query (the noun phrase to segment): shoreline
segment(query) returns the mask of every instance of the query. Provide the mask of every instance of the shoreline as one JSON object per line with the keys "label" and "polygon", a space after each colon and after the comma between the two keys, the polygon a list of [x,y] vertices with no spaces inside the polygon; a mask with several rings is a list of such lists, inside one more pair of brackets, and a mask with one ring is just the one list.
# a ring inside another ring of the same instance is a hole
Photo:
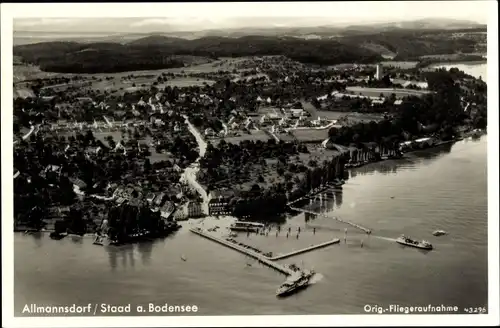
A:
{"label": "shoreline", "polygon": [[451,59],[447,60],[441,60],[427,64],[426,65],[421,67],[422,68],[438,68],[438,66],[445,66],[452,64],[473,65],[478,65],[487,64],[487,59],[480,60],[476,59],[475,59],[468,61],[463,59],[459,59],[453,60],[454,59]]}
{"label": "shoreline", "polygon": [[[396,157],[380,159],[378,160],[365,162],[355,167],[347,167],[346,170],[350,170],[359,168],[370,164],[383,162],[391,160],[396,160],[403,159],[405,158],[405,154],[413,153],[418,151],[431,150],[441,146],[454,143],[465,139],[472,136],[467,133],[465,135],[458,137],[455,139],[444,141],[439,142],[432,146],[420,149],[415,149],[409,150],[404,152],[401,157],[398,158]],[[482,132],[481,130],[479,137],[481,137],[488,134],[487,133],[484,129]]]}

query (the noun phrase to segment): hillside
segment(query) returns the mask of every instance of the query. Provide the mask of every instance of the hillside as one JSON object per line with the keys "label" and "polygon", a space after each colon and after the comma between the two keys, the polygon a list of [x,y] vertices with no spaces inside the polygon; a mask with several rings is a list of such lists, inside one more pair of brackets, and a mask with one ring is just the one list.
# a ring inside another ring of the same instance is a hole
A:
{"label": "hillside", "polygon": [[412,30],[416,31],[435,30],[442,30],[440,31],[448,30],[465,29],[486,28],[485,24],[480,24],[472,21],[464,20],[428,18],[424,19],[409,21],[394,22],[360,25],[351,25],[346,27],[344,30],[368,32],[374,33],[375,32],[386,32],[402,30]]}
{"label": "hillside", "polygon": [[39,65],[42,70],[65,73],[104,73],[125,71],[182,67],[185,63],[177,56],[181,55],[210,57],[236,57],[258,55],[283,55],[303,63],[323,64],[327,65],[352,62],[367,63],[378,61],[382,58],[374,52],[354,44],[347,44],[331,40],[308,40],[291,37],[279,37],[247,36],[239,38],[207,37],[194,40],[179,39],[154,35],[125,44],[99,42],[101,43],[48,42],[14,47],[14,55],[22,57],[24,61],[33,64]]}
{"label": "hillside", "polygon": [[395,55],[395,60],[417,60],[423,56],[462,53],[486,52],[486,34],[482,34],[474,32],[464,32],[460,30],[445,31],[441,30],[426,30],[422,31],[408,30],[394,30],[390,32],[352,35],[346,37],[338,38],[342,43],[354,45],[361,45],[382,55]]}
{"label": "hillside", "polygon": [[133,40],[127,43],[130,45],[139,46],[154,46],[172,44],[181,42],[186,41],[185,39],[155,34],[156,35],[152,35],[134,40]]}

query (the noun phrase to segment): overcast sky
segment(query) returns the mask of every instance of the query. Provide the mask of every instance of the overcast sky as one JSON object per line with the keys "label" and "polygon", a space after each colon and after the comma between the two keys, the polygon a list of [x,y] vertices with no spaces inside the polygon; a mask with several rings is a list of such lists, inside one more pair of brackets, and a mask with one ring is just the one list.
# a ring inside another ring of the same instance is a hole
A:
{"label": "overcast sky", "polygon": [[154,4],[89,4],[31,4],[14,17],[32,17],[30,18],[14,18],[14,31],[115,32],[189,31],[207,29],[250,27],[296,26],[351,25],[378,22],[393,22],[432,18],[443,18],[474,21],[480,23],[487,23],[489,7],[486,1],[404,1],[388,2],[347,2],[237,3],[198,3]]}

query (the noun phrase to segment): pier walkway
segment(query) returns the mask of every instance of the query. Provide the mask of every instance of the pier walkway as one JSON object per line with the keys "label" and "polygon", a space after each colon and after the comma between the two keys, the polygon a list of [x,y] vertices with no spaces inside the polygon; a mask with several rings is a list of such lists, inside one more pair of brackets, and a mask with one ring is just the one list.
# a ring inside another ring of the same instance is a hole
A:
{"label": "pier walkway", "polygon": [[264,256],[263,255],[228,241],[205,232],[201,229],[191,228],[190,231],[201,236],[211,240],[219,243],[233,249],[245,254],[274,269],[286,275],[291,275],[295,272],[287,267],[283,265],[277,263]]}
{"label": "pier walkway", "polygon": [[352,226],[365,232],[365,233],[370,234],[372,230],[349,221],[343,220],[337,217],[333,216],[329,216],[323,213],[321,213],[310,210],[299,208],[294,207],[289,205],[290,209],[291,209],[295,211],[307,213],[315,215],[322,216],[326,218],[332,218],[342,223],[344,223]]}
{"label": "pier walkway", "polygon": [[317,249],[325,247],[331,245],[339,243],[341,241],[338,239],[334,239],[320,244],[314,245],[311,246],[306,248],[294,251],[284,254],[275,256],[269,259],[273,261],[284,259],[292,256],[308,252]]}
{"label": "pier walkway", "polygon": [[305,199],[309,199],[318,195],[325,192],[332,191],[339,191],[343,189],[341,188],[343,187],[334,185],[326,184],[326,185],[318,187],[317,189],[313,190],[309,193],[299,198],[289,202],[285,205],[290,206],[300,201]]}

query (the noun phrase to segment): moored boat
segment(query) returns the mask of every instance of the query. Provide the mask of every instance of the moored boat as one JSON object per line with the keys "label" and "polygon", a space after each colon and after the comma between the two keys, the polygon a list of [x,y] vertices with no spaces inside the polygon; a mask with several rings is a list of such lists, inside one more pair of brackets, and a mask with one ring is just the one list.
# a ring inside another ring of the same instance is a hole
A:
{"label": "moored boat", "polygon": [[67,233],[51,232],[49,235],[50,238],[55,240],[59,240],[67,236],[68,235]]}
{"label": "moored boat", "polygon": [[235,223],[230,226],[230,229],[234,231],[257,232],[265,227],[264,224],[255,222],[243,221],[236,221]]}
{"label": "moored boat", "polygon": [[396,242],[400,244],[417,248],[428,250],[432,250],[433,248],[432,244],[424,240],[420,241],[418,241],[411,239],[411,238],[404,235],[401,235],[400,237],[396,239]]}
{"label": "moored boat", "polygon": [[312,269],[309,271],[295,271],[277,290],[276,295],[279,297],[283,297],[291,294],[295,292],[308,286],[310,280],[315,273]]}
{"label": "moored boat", "polygon": [[437,230],[433,232],[434,237],[435,236],[439,236],[446,235],[447,233],[446,231],[442,230]]}

